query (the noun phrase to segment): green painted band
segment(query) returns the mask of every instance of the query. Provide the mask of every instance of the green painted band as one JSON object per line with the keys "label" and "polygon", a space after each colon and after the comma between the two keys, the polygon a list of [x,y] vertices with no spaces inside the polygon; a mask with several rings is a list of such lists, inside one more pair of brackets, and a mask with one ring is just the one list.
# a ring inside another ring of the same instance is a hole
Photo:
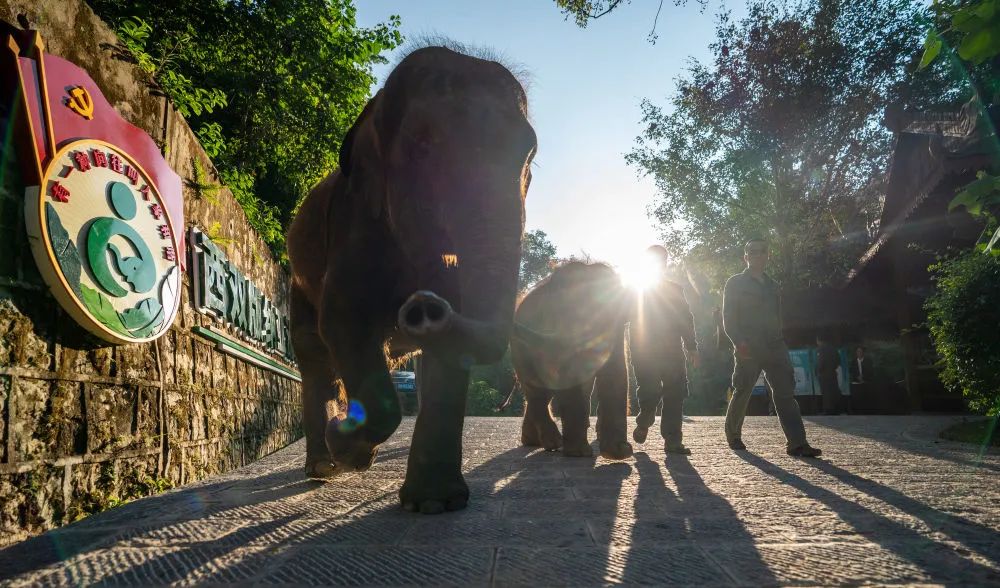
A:
{"label": "green painted band", "polygon": [[214,341],[222,347],[231,349],[233,351],[250,358],[264,365],[260,366],[287,376],[292,379],[301,382],[301,374],[282,365],[252,349],[236,341],[204,327],[197,326],[192,328],[192,332],[200,336]]}

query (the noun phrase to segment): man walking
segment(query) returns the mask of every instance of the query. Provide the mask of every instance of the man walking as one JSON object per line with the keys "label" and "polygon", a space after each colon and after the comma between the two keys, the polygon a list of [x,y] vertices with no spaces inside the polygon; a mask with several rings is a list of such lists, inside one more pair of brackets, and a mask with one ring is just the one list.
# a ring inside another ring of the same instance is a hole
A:
{"label": "man walking", "polygon": [[741,432],[752,390],[762,370],[771,388],[773,403],[786,439],[786,450],[789,455],[807,457],[819,456],[821,451],[808,445],[798,404],[794,397],[794,374],[782,333],[778,284],[764,272],[768,259],[768,246],[765,241],[756,239],[747,242],[744,249],[747,268],[741,273],[730,277],[725,286],[723,301],[723,317],[726,334],[734,345],[735,365],[733,376],[734,392],[726,413],[725,432],[729,446],[735,450],[745,450]]}
{"label": "man walking", "polygon": [[661,432],[667,453],[689,455],[691,450],[683,445],[682,424],[682,405],[688,394],[684,348],[695,366],[699,362],[692,314],[684,297],[682,286],[668,279],[665,274],[668,258],[666,250],[660,246],[652,246],[645,252],[654,259],[659,275],[653,286],[639,293],[629,330],[632,361],[639,386],[637,393],[640,411],[636,418],[636,428],[633,433],[633,439],[640,444],[645,442],[649,427],[654,423],[657,407],[662,401]]}

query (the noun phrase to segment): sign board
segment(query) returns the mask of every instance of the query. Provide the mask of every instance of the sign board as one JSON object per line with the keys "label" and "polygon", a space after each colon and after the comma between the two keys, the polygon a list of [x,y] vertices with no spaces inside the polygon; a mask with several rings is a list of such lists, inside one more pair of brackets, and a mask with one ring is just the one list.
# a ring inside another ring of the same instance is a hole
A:
{"label": "sign board", "polygon": [[19,156],[25,164],[25,208],[26,228],[35,262],[54,297],[81,326],[106,341],[118,344],[148,342],[167,332],[176,315],[180,299],[183,252],[183,203],[180,177],[168,166],[155,143],[145,132],[122,119],[85,71],[65,60],[44,53],[44,44],[36,31],[7,36],[4,63],[6,78],[16,80],[16,97],[21,107]]}
{"label": "sign board", "polygon": [[195,305],[199,312],[220,319],[247,340],[269,352],[280,356],[289,362],[293,362],[294,358],[289,336],[288,317],[265,296],[259,290],[253,283],[244,276],[207,235],[196,228],[191,228],[189,235],[192,257],[192,278],[194,283]]}

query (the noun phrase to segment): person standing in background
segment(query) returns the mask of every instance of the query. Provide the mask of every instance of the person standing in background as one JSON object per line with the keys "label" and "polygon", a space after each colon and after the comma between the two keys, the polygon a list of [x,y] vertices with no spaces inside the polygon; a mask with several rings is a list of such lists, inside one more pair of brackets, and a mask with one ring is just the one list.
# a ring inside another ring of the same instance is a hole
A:
{"label": "person standing in background", "polygon": [[840,363],[840,358],[837,349],[830,342],[828,336],[821,334],[816,337],[817,345],[817,351],[816,374],[822,397],[823,413],[827,415],[836,415],[841,413],[841,395],[836,370]]}

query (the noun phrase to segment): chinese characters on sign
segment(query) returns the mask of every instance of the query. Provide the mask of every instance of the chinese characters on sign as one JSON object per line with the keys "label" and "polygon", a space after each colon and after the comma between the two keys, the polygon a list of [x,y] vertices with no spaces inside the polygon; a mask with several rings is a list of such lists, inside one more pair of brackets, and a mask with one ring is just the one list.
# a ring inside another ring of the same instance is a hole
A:
{"label": "chinese characters on sign", "polygon": [[287,317],[240,272],[210,238],[196,228],[190,230],[190,244],[192,248],[192,276],[195,287],[195,305],[200,312],[223,320],[246,338],[257,343],[268,351],[279,355],[289,362],[294,362],[294,357],[289,338]]}

